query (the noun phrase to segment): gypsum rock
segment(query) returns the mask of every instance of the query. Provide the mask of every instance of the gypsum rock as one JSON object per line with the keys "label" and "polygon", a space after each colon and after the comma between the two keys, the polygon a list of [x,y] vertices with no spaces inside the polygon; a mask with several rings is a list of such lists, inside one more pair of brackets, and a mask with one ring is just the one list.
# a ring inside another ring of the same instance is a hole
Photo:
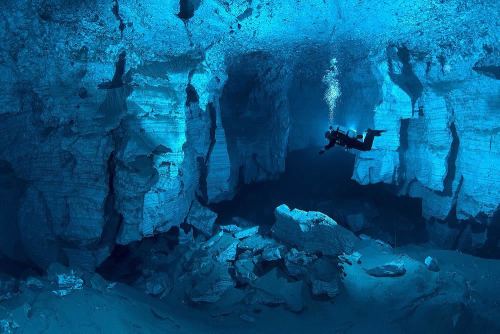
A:
{"label": "gypsum rock", "polygon": [[169,293],[172,288],[169,275],[165,273],[153,273],[150,277],[146,279],[145,288],[145,292],[150,295],[155,296],[164,296]]}
{"label": "gypsum rock", "polygon": [[238,239],[244,239],[252,236],[257,234],[259,230],[259,226],[256,226],[248,228],[242,230],[235,233],[234,232],[234,236]]}
{"label": "gypsum rock", "polygon": [[368,227],[369,223],[368,223],[367,219],[363,213],[358,213],[356,214],[351,214],[346,217],[346,222],[349,227],[349,229],[353,232],[357,233]]}
{"label": "gypsum rock", "polygon": [[434,258],[430,256],[427,256],[424,261],[424,263],[428,270],[436,272],[438,272],[440,269],[438,261]]}
{"label": "gypsum rock", "polygon": [[290,210],[289,207],[283,204],[275,209],[275,213],[276,221],[272,228],[273,234],[277,239],[304,251],[312,253],[319,252],[326,255],[336,256],[345,253],[351,253],[357,241],[357,237],[350,231],[340,226],[331,218],[319,212],[308,212],[297,209]]}
{"label": "gypsum rock", "polygon": [[187,223],[194,227],[208,237],[213,234],[213,228],[215,221],[217,218],[217,214],[207,208],[203,206],[196,200],[195,200],[192,205],[186,220]]}
{"label": "gypsum rock", "polygon": [[299,312],[303,309],[304,305],[303,295],[304,283],[303,281],[289,282],[284,277],[280,277],[277,267],[250,284],[258,290],[255,296],[254,294],[253,302],[271,305],[285,304],[287,308],[294,312]]}
{"label": "gypsum rock", "polygon": [[282,259],[286,251],[286,247],[282,245],[269,245],[264,248],[262,252],[262,259],[265,261],[274,261]]}
{"label": "gypsum rock", "polygon": [[0,302],[10,299],[15,295],[18,290],[18,283],[16,279],[12,277],[6,275],[0,274]]}
{"label": "gypsum rock", "polygon": [[223,294],[235,286],[233,279],[229,273],[230,265],[226,262],[219,262],[213,259],[212,256],[195,259],[195,263],[191,273],[189,275],[190,286],[187,287],[186,293],[193,302],[215,303],[221,299]]}
{"label": "gypsum rock", "polygon": [[366,270],[367,274],[374,277],[397,277],[402,276],[407,272],[403,263],[392,262],[386,264],[374,267]]}
{"label": "gypsum rock", "polygon": [[235,275],[237,280],[242,283],[248,283],[257,279],[258,278],[256,274],[254,273],[255,267],[255,262],[254,258],[243,258],[245,259],[240,259],[236,260],[234,264],[235,270]]}
{"label": "gypsum rock", "polygon": [[256,234],[244,239],[238,243],[238,248],[242,250],[249,250],[255,253],[260,251],[267,247],[273,246],[276,245],[276,241],[272,239],[264,237],[259,234]]}
{"label": "gypsum rock", "polygon": [[311,265],[317,258],[315,255],[310,255],[305,252],[292,248],[285,256],[285,266],[288,274],[293,277],[299,277],[308,273]]}
{"label": "gypsum rock", "polygon": [[210,255],[216,256],[217,260],[221,262],[232,261],[236,260],[237,248],[239,240],[228,234],[221,231],[216,235],[205,243],[203,247],[205,248]]}

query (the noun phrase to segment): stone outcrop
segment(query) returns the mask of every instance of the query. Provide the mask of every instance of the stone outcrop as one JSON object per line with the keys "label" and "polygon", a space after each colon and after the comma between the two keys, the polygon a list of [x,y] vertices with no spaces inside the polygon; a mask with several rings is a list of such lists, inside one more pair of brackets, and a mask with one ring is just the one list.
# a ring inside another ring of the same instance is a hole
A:
{"label": "stone outcrop", "polygon": [[[498,105],[493,102],[498,94],[499,84],[496,79],[475,72],[470,63],[473,59],[464,59],[452,53],[448,58],[428,52],[420,53],[418,46],[413,50],[400,48],[396,51],[389,49],[380,56],[380,63],[375,70],[383,80],[382,101],[374,110],[374,128],[392,129],[376,140],[372,151],[358,154],[353,179],[363,184],[383,182],[399,185],[402,194],[422,198],[424,217],[445,220],[454,210],[457,219],[480,219],[480,214],[493,215],[498,208],[500,200],[497,190],[500,184],[495,171],[500,155],[495,141],[498,130],[496,126],[500,121],[496,112]],[[405,66],[412,70],[405,75],[419,81],[419,92],[412,92],[407,89],[408,83],[399,81],[395,68],[404,73]],[[476,57],[488,51],[478,50]]]}
{"label": "stone outcrop", "polygon": [[[260,305],[277,306],[281,305],[294,312],[302,312],[307,296],[333,300],[340,292],[341,273],[338,267],[339,262],[332,244],[324,244],[323,255],[320,257],[312,253],[320,253],[316,248],[300,249],[294,248],[268,235],[256,226],[249,226],[245,220],[244,226],[230,225],[217,226],[218,231],[209,236],[201,234],[196,238],[181,243],[181,233],[175,246],[166,251],[166,242],[160,235],[145,252],[139,251],[132,256],[136,259],[141,258],[143,263],[141,267],[142,274],[133,284],[148,294],[163,298],[187,297],[191,302],[206,308],[216,316],[245,312]],[[336,223],[328,217],[318,212],[309,216],[323,219],[322,225],[335,228]],[[333,239],[338,239],[340,231],[326,229],[321,232]],[[278,216],[276,224],[281,224]],[[310,233],[307,237],[316,237]]]}
{"label": "stone outcrop", "polygon": [[333,219],[320,212],[308,212],[297,209],[290,210],[288,206],[284,204],[276,208],[275,213],[276,221],[272,229],[273,234],[277,239],[290,245],[311,253],[319,253],[332,256],[337,256],[346,253],[351,253],[357,241],[357,237],[350,231],[337,224]]}
{"label": "stone outcrop", "polygon": [[217,217],[217,214],[207,208],[202,206],[198,201],[194,201],[190,209],[187,217],[186,222],[195,228],[206,236],[211,236],[213,231],[215,221]]}

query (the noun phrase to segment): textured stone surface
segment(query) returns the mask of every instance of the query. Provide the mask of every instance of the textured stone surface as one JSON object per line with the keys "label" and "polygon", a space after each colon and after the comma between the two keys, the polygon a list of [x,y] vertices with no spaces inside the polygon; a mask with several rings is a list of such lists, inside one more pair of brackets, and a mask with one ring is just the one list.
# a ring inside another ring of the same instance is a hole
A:
{"label": "textured stone surface", "polygon": [[386,264],[372,268],[366,270],[367,274],[371,276],[378,277],[398,277],[403,275],[406,273],[406,269],[405,269],[403,264],[397,263],[388,263],[390,264]]}
{"label": "textured stone surface", "polygon": [[214,224],[217,217],[217,214],[207,208],[202,206],[198,201],[194,201],[190,209],[186,222],[194,227],[198,230],[202,232],[206,236],[211,236],[213,231]]}
{"label": "textured stone surface", "polygon": [[[498,85],[495,70],[496,27],[490,17],[493,0],[468,4],[458,0],[442,2],[427,0],[416,3],[368,1],[231,1],[207,0],[179,16],[180,1],[114,1],[7,1],[0,3],[0,104],[0,163],[9,167],[7,182],[13,186],[9,204],[1,208],[1,229],[20,242],[2,242],[1,252],[20,260],[29,259],[44,268],[55,260],[92,269],[104,260],[116,243],[125,244],[168,230],[184,221],[195,198],[206,204],[232,198],[239,182],[249,183],[276,177],[283,169],[288,147],[299,148],[311,135],[310,127],[319,132],[326,115],[301,110],[300,93],[309,94],[299,84],[311,73],[320,74],[333,55],[339,59],[341,88],[347,89],[338,105],[340,121],[359,120],[359,126],[370,124],[390,130],[375,142],[375,151],[359,155],[353,178],[364,184],[379,182],[404,184],[403,192],[424,199],[424,215],[443,218],[456,206],[458,219],[494,214],[499,202]],[[408,46],[410,60],[398,59],[393,44]],[[321,55],[322,62],[304,61],[311,54]],[[230,101],[233,94],[243,97],[244,106]],[[425,114],[422,119],[415,111],[422,105]],[[416,77],[421,84],[417,90],[412,89]],[[458,149],[451,128],[455,124]],[[294,112],[290,112],[290,101],[295,101]],[[253,89],[245,88],[249,83],[258,83]],[[411,130],[412,135],[401,133],[401,129]],[[376,106],[375,111],[357,110]],[[289,139],[290,133],[301,140]]]}
{"label": "textured stone surface", "polygon": [[320,253],[334,256],[352,252],[358,238],[350,231],[337,224],[334,220],[322,213],[318,212],[308,212],[297,209],[290,210],[289,207],[283,204],[275,209],[275,213],[276,221],[272,229],[273,235],[278,239],[290,245],[311,253]]}
{"label": "textured stone surface", "polygon": [[[451,53],[448,57],[436,55],[431,50],[422,55],[417,47],[404,58],[400,53],[394,57],[389,49],[379,58],[378,75],[383,78],[383,102],[374,109],[375,128],[391,129],[381,137],[375,140],[374,149],[357,155],[353,179],[363,184],[383,182],[399,185],[402,194],[422,198],[424,217],[445,219],[455,207],[457,219],[477,218],[481,213],[492,216],[500,204],[498,173],[494,172],[500,157],[495,141],[498,136],[498,94],[500,87],[498,80],[475,72],[470,64],[472,59],[488,52],[480,48],[474,56],[466,57]],[[407,66],[412,70],[404,76],[406,81],[398,80],[395,68],[403,68]],[[421,88],[417,92],[409,90],[408,86]],[[408,84],[409,77],[419,83]],[[433,64],[436,57],[439,64]]]}

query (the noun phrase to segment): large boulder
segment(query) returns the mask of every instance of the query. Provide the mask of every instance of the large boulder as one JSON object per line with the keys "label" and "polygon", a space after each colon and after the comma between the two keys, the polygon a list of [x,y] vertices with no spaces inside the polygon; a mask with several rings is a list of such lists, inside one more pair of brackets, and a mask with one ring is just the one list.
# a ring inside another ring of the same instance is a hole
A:
{"label": "large boulder", "polygon": [[275,209],[275,213],[276,221],[272,229],[274,236],[278,239],[301,250],[312,253],[321,253],[325,255],[336,256],[345,253],[352,253],[354,247],[358,239],[352,232],[337,224],[333,219],[322,213],[313,211],[309,212],[297,209],[290,210],[288,206],[284,204]]}
{"label": "large boulder", "polygon": [[213,231],[213,226],[217,218],[217,214],[205,207],[201,205],[198,201],[194,201],[187,217],[187,223],[191,225],[201,232],[206,236],[211,236]]}

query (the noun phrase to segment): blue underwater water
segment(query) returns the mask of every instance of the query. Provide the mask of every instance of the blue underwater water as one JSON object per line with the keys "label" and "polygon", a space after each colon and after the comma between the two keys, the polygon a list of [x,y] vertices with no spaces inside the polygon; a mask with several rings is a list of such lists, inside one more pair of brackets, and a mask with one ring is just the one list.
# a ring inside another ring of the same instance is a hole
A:
{"label": "blue underwater water", "polygon": [[330,0],[4,0],[0,1],[0,305],[0,333],[500,333],[500,85],[499,13],[497,0]]}

